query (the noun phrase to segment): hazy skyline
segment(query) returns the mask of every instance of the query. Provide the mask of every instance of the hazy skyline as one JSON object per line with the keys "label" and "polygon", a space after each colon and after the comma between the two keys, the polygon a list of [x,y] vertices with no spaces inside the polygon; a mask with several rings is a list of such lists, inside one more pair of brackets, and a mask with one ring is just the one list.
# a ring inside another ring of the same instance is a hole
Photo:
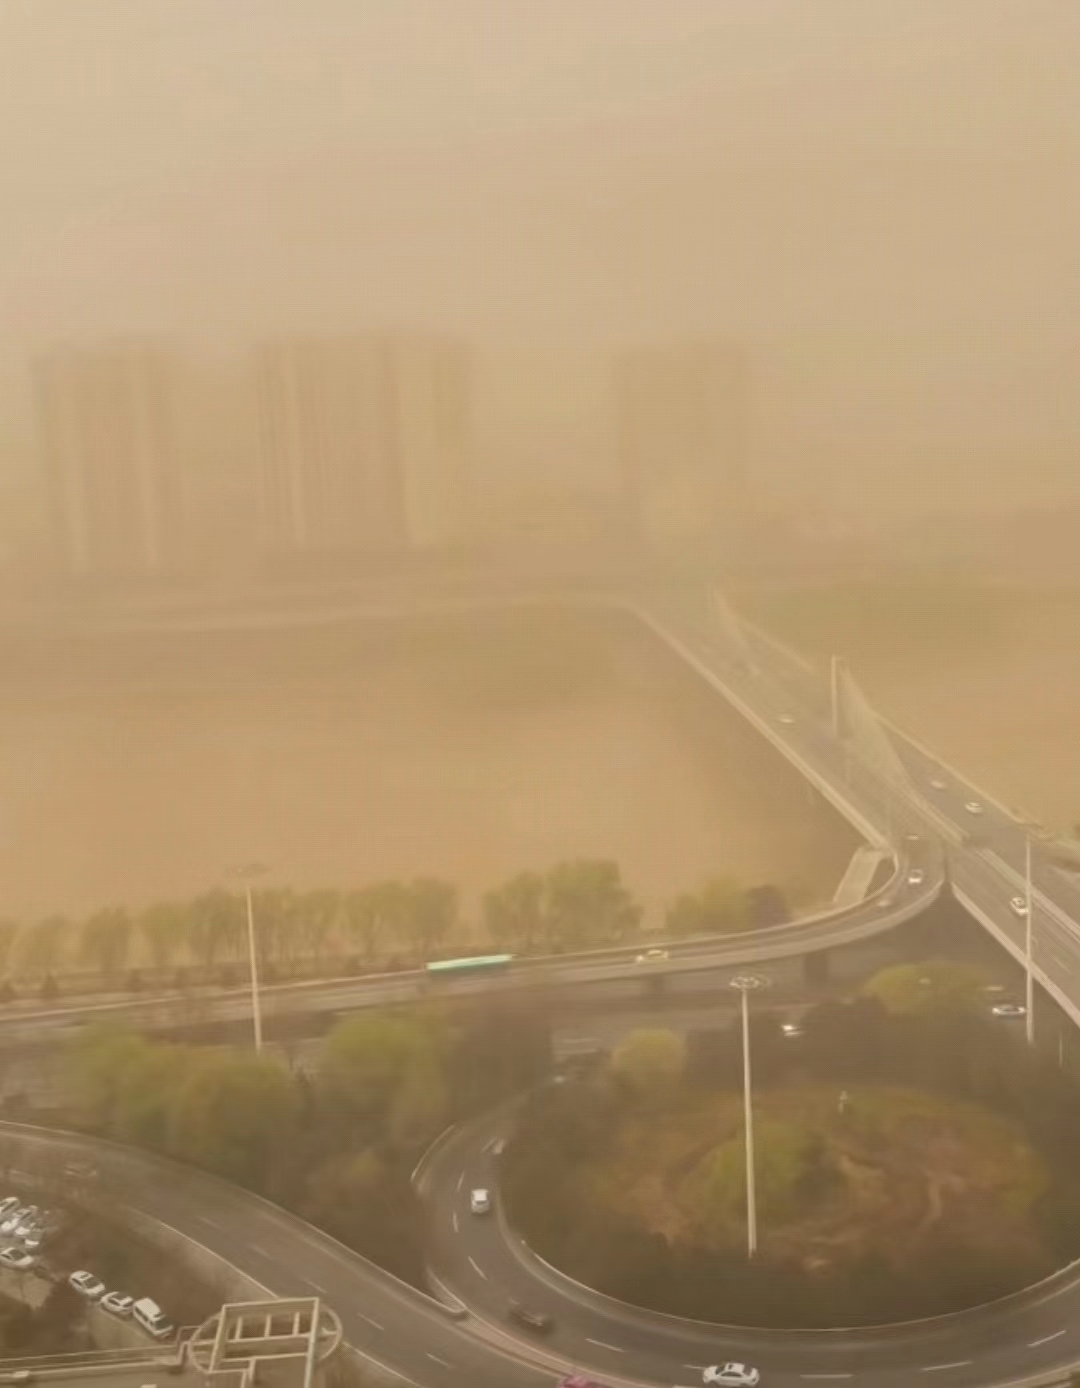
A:
{"label": "hazy skyline", "polygon": [[464,333],[489,343],[597,342],[716,334],[744,339],[760,360],[761,388],[753,444],[761,475],[787,490],[908,498],[931,482],[945,500],[978,479],[1017,496],[1079,489],[1080,134],[1080,12],[1072,0],[566,0],[323,1],[306,5],[247,0],[33,0],[0,10],[0,171],[6,198],[0,236],[0,349],[7,379],[1,443],[15,466],[29,454],[29,424],[21,412],[23,361],[36,344],[133,332],[173,335],[206,347],[238,347],[275,332],[334,332],[390,323]]}

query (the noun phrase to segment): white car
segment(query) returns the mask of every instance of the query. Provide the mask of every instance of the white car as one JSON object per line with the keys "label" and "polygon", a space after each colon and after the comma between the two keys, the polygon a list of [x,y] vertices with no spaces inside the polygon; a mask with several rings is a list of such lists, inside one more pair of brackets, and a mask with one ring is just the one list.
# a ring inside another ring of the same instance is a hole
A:
{"label": "white car", "polygon": [[85,1270],[79,1270],[72,1273],[69,1277],[69,1283],[79,1294],[92,1301],[98,1301],[105,1293],[106,1289],[103,1283],[90,1272]]}
{"label": "white car", "polygon": [[491,1209],[491,1203],[490,1192],[486,1189],[473,1189],[470,1195],[470,1210],[475,1215],[479,1215],[489,1213]]}
{"label": "white car", "polygon": [[703,1372],[703,1382],[707,1385],[718,1385],[722,1388],[752,1388],[760,1382],[760,1373],[757,1368],[736,1362],[729,1362],[722,1365],[707,1367]]}
{"label": "white car", "polygon": [[1018,896],[1013,896],[1010,901],[1010,907],[1014,914],[1020,917],[1026,917],[1028,913],[1027,901],[1024,897]]}
{"label": "white car", "polygon": [[23,1240],[32,1235],[39,1227],[46,1213],[41,1211],[35,1206],[30,1206],[23,1219],[14,1231],[16,1238]]}
{"label": "white car", "polygon": [[99,1304],[101,1309],[119,1318],[127,1318],[131,1316],[134,1304],[134,1297],[117,1291],[105,1293]]}
{"label": "white car", "polygon": [[993,1016],[1003,1019],[1018,1019],[1026,1017],[1027,1010],[1025,1005],[1012,1002],[1003,1002],[993,1006],[991,1010]]}
{"label": "white car", "polygon": [[798,1022],[789,1021],[781,1024],[781,1034],[784,1039],[794,1040],[801,1038],[804,1034],[803,1028]]}
{"label": "white car", "polygon": [[979,801],[971,800],[965,803],[965,809],[970,815],[978,816],[984,814],[984,807]]}
{"label": "white car", "polygon": [[913,868],[908,871],[906,880],[909,885],[915,886],[922,885],[925,881],[925,873],[923,869],[919,868]]}
{"label": "white car", "polygon": [[28,1214],[28,1207],[18,1207],[10,1212],[0,1225],[0,1235],[12,1235]]}
{"label": "white car", "polygon": [[651,948],[636,956],[636,963],[643,964],[665,961],[669,959],[669,954],[667,950],[662,948]]}
{"label": "white car", "polygon": [[5,1267],[19,1271],[26,1271],[33,1267],[37,1260],[32,1254],[26,1252],[20,1248],[13,1246],[0,1250],[0,1263]]}
{"label": "white car", "polygon": [[19,1206],[19,1197],[15,1196],[9,1196],[0,1201],[0,1219],[2,1219],[15,1211]]}

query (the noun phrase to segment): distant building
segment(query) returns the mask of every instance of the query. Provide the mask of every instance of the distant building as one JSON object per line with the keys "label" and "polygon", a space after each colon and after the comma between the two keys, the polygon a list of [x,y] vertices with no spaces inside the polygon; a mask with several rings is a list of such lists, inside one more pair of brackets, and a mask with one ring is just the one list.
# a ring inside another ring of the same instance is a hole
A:
{"label": "distant building", "polygon": [[459,541],[467,524],[471,430],[469,364],[464,348],[429,338],[371,337],[273,343],[256,353],[256,381],[260,434],[260,493],[264,545],[271,551],[307,555],[334,553],[372,555],[442,547]]}
{"label": "distant building", "polygon": [[38,438],[43,457],[55,556],[73,578],[159,576],[168,571],[172,563],[179,502],[176,471],[174,401],[176,364],[170,352],[151,346],[125,344],[111,348],[54,350],[32,364]]}
{"label": "distant building", "polygon": [[747,454],[750,407],[750,369],[744,352],[726,344],[706,342],[644,348],[625,353],[616,361],[615,383],[623,479],[628,509],[644,546],[662,552],[698,544],[720,535],[744,502],[747,488]]}

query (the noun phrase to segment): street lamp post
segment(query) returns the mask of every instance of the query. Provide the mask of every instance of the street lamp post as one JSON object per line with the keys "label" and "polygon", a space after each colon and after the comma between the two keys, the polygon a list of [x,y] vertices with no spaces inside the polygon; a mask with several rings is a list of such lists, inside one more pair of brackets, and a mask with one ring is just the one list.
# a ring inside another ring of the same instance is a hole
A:
{"label": "street lamp post", "polygon": [[730,980],[730,986],[739,992],[741,997],[745,1147],[747,1206],[747,1244],[748,1258],[753,1258],[757,1249],[757,1221],[753,1127],[751,1061],[749,1025],[749,994],[768,985],[768,979],[760,975],[746,974],[737,976]]}
{"label": "street lamp post", "polygon": [[253,863],[236,870],[236,875],[243,881],[245,893],[253,1028],[255,1049],[257,1054],[262,1052],[262,1025],[254,915],[252,879],[266,872],[266,868],[259,864]]}

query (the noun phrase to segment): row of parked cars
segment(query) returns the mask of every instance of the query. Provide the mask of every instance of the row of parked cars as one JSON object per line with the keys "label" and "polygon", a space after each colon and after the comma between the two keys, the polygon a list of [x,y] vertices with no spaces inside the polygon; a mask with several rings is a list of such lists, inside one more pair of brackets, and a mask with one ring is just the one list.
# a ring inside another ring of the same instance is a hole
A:
{"label": "row of parked cars", "polygon": [[[18,1196],[11,1195],[0,1200],[0,1242],[12,1240],[0,1248],[0,1266],[20,1272],[30,1272],[39,1266],[38,1253],[46,1239],[60,1227],[59,1217],[35,1204],[24,1204]],[[77,1293],[119,1319],[131,1319],[155,1339],[164,1340],[173,1334],[175,1328],[163,1311],[149,1298],[136,1298],[121,1291],[110,1291],[92,1272],[79,1270],[70,1274],[68,1281]]]}
{"label": "row of parked cars", "polygon": [[131,1319],[155,1339],[163,1340],[174,1334],[175,1328],[161,1308],[150,1298],[137,1298],[119,1291],[107,1291],[105,1284],[89,1270],[79,1270],[69,1274],[69,1284],[85,1299],[98,1305],[104,1311],[120,1319]]}

